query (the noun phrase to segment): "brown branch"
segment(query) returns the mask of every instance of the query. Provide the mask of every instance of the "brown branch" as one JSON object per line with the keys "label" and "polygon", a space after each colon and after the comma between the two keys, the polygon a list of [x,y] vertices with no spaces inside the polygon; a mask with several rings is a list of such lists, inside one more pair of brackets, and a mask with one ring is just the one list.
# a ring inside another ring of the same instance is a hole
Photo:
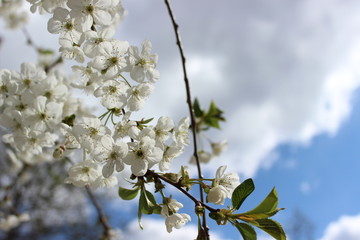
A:
{"label": "brown branch", "polygon": [[[186,68],[186,59],[183,50],[182,43],[180,37],[179,31],[178,29],[179,27],[175,20],[175,18],[172,9],[168,0],[164,0],[167,7],[168,12],[170,16],[176,37],[176,43],[178,46],[180,52],[182,63],[183,72],[184,76],[184,80],[186,89],[187,101],[188,106],[190,115],[191,123],[193,138],[194,151],[193,155],[196,161],[196,163],[198,171],[198,175],[201,180],[203,177],[200,164],[197,147],[196,129],[196,125],[195,118],[193,110],[191,97],[189,80],[188,80]],[[203,214],[203,219],[202,223],[204,232],[205,230],[206,240],[210,239],[209,238],[208,227],[207,228],[206,219],[206,214]],[[200,196],[201,202],[204,202],[204,195],[202,186],[200,184],[199,188],[200,192]]]}
{"label": "brown branch", "polygon": [[156,173],[156,172],[149,170],[148,170],[146,174],[155,178],[158,178],[175,187],[189,198],[197,205],[205,207],[207,209],[212,212],[216,212],[220,210],[219,209],[215,209],[206,204],[202,201],[200,201],[193,196],[187,191],[178,183],[171,181],[165,177]]}
{"label": "brown branch", "polygon": [[[40,52],[44,50],[45,49],[41,49],[43,48],[37,46],[32,39],[30,35],[26,29],[27,28],[22,28],[22,31],[25,36],[27,44],[34,49],[37,53],[42,53]],[[56,60],[49,65],[48,66],[44,66],[44,71],[47,73],[53,68],[57,66],[57,65],[62,63],[63,61],[63,59],[61,55],[56,59]]]}
{"label": "brown branch", "polygon": [[108,222],[107,218],[102,209],[100,205],[96,199],[91,189],[87,186],[85,188],[88,195],[98,214],[98,217],[99,221],[103,227],[104,229],[104,236],[108,238],[110,237],[110,232],[112,228],[111,227]]}

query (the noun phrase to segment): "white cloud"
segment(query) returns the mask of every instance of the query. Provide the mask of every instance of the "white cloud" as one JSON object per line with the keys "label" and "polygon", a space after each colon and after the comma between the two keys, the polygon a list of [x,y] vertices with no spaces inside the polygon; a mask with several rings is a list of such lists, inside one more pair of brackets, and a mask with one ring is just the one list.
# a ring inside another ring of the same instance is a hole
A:
{"label": "white cloud", "polygon": [[[205,168],[215,168],[222,164],[227,164],[247,177],[255,175],[260,168],[267,168],[279,159],[270,156],[276,156],[276,149],[279,145],[287,143],[305,145],[309,144],[314,136],[321,134],[334,135],[351,112],[351,97],[360,84],[360,74],[358,66],[360,65],[360,36],[357,29],[360,22],[360,16],[349,14],[360,9],[359,3],[350,0],[346,4],[335,1],[305,1],[298,1],[296,6],[290,4],[270,5],[264,1],[250,2],[243,4],[232,0],[230,6],[220,6],[216,13],[224,15],[214,17],[206,11],[199,11],[196,19],[189,14],[187,19],[191,24],[183,21],[182,36],[191,58],[194,51],[197,58],[188,61],[190,72],[193,73],[191,80],[194,96],[198,96],[205,106],[212,98],[225,110],[225,115],[228,121],[223,125],[224,132],[214,138],[224,137],[229,139],[229,151],[214,165]],[[208,79],[209,72],[214,72],[214,76],[219,76],[220,82]],[[172,74],[164,69],[163,74],[164,82],[171,78]],[[168,88],[168,92],[183,92],[183,88]],[[178,12],[183,13],[183,5],[178,4]],[[176,105],[178,98],[172,98],[171,102]],[[241,23],[237,22],[239,14],[243,17]],[[193,7],[195,12],[199,5],[195,4]],[[200,26],[211,26],[211,30]],[[181,76],[176,79],[182,81]]]}
{"label": "white cloud", "polygon": [[[144,228],[143,230],[140,230],[137,219],[132,221],[128,226],[124,232],[125,238],[126,239],[138,240],[149,239],[149,236],[156,236],[156,240],[176,240],[195,239],[197,235],[197,226],[189,224],[189,223],[184,226],[180,229],[175,229],[170,233],[166,232],[165,221],[163,220],[157,220],[150,218],[143,218],[142,221]],[[225,240],[221,236],[211,230],[211,240]]]}
{"label": "white cloud", "polygon": [[324,234],[320,240],[356,240],[360,239],[360,215],[350,216],[345,215],[340,217],[337,221],[330,223],[325,230]]}

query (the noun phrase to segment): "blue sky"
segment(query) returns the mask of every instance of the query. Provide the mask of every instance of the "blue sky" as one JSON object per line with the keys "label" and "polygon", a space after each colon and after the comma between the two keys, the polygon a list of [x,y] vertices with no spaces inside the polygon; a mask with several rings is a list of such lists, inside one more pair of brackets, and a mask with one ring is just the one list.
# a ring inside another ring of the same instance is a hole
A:
{"label": "blue sky", "polygon": [[[276,185],[280,200],[279,206],[287,209],[279,214],[278,220],[286,226],[294,211],[300,210],[315,226],[314,238],[323,240],[356,239],[360,239],[360,231],[356,228],[360,223],[360,208],[357,202],[360,197],[359,181],[360,153],[360,93],[358,89],[360,85],[360,2],[356,0],[341,1],[331,0],[310,1],[266,0],[244,1],[232,0],[222,3],[212,0],[184,1],[174,1],[173,8],[179,25],[185,51],[193,94],[206,106],[212,99],[224,110],[227,122],[222,125],[223,131],[214,131],[209,136],[217,141],[227,138],[229,142],[229,150],[221,157],[203,168],[212,175],[220,165],[227,164],[243,178],[253,177],[256,185],[256,191],[247,206],[254,207]],[[149,117],[170,116],[177,121],[187,113],[180,60],[169,18],[163,1],[123,0],[128,13],[116,36],[121,40],[127,40],[132,44],[139,45],[145,39],[152,40],[154,49],[159,55],[159,68],[161,77],[152,96],[141,114]],[[21,32],[0,31],[5,40],[0,57],[0,66],[15,69],[19,64],[18,59],[8,57],[15,49],[30,53],[23,56],[24,61],[34,61],[35,54],[23,44]],[[34,34],[34,39],[37,43],[58,49],[56,37],[46,33],[46,18],[33,16],[27,30],[34,32],[43,29],[42,33]],[[219,238],[238,239],[237,230],[225,231],[220,227],[213,227]],[[161,228],[163,219],[146,219],[150,230]],[[174,168],[187,161],[189,156],[184,155]],[[134,214],[134,221],[127,227],[131,232],[137,225]],[[176,235],[164,235],[164,239],[176,239]],[[139,239],[150,232],[145,231],[138,235]],[[189,226],[188,236],[195,230]],[[177,236],[183,239],[187,236]]]}

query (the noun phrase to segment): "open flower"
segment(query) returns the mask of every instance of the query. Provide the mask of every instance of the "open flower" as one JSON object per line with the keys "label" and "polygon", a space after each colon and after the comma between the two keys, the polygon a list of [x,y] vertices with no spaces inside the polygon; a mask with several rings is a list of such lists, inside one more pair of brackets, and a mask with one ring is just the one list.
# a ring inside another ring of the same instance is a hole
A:
{"label": "open flower", "polygon": [[232,193],[236,187],[240,184],[239,177],[235,172],[232,172],[224,174],[225,170],[226,170],[227,166],[220,166],[217,171],[216,174],[215,182],[214,183],[215,185],[219,185],[225,188],[227,193],[227,197],[230,198],[231,198]]}
{"label": "open flower", "polygon": [[215,204],[218,204],[223,205],[227,196],[227,191],[223,186],[219,185],[210,189],[207,196],[207,202],[211,202]]}
{"label": "open flower", "polygon": [[101,176],[99,165],[93,161],[87,160],[82,162],[81,162],[72,166],[68,171],[69,177],[65,179],[65,183],[70,183],[78,187],[82,187],[87,186],[93,184],[97,180],[99,176]]}
{"label": "open flower", "polygon": [[154,144],[156,143],[154,139],[148,135],[147,129],[145,127],[140,134],[138,141],[129,143],[129,154],[125,157],[124,162],[131,166],[132,173],[136,176],[143,176],[150,168],[161,160],[163,156],[163,150],[162,150]]}
{"label": "open flower", "polygon": [[172,232],[172,228],[180,229],[181,227],[189,221],[191,220],[191,217],[187,214],[183,214],[175,213],[166,218],[165,223],[167,231],[167,232],[171,233]]}
{"label": "open flower", "polygon": [[110,78],[117,77],[121,72],[127,65],[124,54],[125,56],[129,46],[129,42],[123,41],[115,40],[117,41],[105,42],[99,50],[100,54],[93,59],[92,66],[99,70],[104,74],[106,78]]}
{"label": "open flower", "polygon": [[95,90],[94,95],[94,96],[99,97],[101,97],[101,102],[103,106],[109,109],[113,108],[117,108],[120,109],[124,107],[126,105],[127,101],[126,91],[128,88],[127,84],[121,81],[110,80],[106,80],[100,87]]}
{"label": "open flower", "polygon": [[111,176],[114,171],[114,166],[118,172],[122,171],[124,168],[123,158],[127,155],[128,151],[128,145],[120,140],[119,140],[115,142],[114,141],[112,137],[108,135],[106,135],[101,138],[102,151],[95,157],[99,161],[104,161],[106,162],[104,166],[103,165],[102,173],[105,178],[107,178]]}
{"label": "open flower", "polygon": [[159,72],[155,69],[158,57],[158,54],[151,54],[152,45],[149,40],[145,40],[142,44],[142,49],[141,54],[136,46],[131,46],[129,49],[129,57],[128,57],[130,64],[132,67],[130,71],[130,75],[132,79],[138,82],[144,82],[145,75],[150,82],[156,82],[159,78]]}

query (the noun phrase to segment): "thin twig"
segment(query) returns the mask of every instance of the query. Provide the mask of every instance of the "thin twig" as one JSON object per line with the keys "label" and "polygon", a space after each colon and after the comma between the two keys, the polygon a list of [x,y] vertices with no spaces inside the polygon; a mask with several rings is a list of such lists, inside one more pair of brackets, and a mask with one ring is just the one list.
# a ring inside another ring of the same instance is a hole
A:
{"label": "thin twig", "polygon": [[[180,52],[184,77],[185,86],[186,88],[187,102],[189,110],[191,122],[192,131],[193,139],[194,152],[193,155],[196,161],[197,168],[198,170],[198,175],[201,180],[203,177],[200,164],[197,147],[196,126],[195,118],[193,110],[191,97],[189,80],[188,80],[186,68],[186,59],[183,50],[182,43],[180,37],[179,31],[178,29],[179,27],[175,20],[175,18],[172,9],[168,0],[164,0],[167,7],[172,23],[176,37],[176,43],[178,46]],[[206,222],[206,214],[203,214],[203,223],[202,221],[203,228],[204,232],[205,230],[206,240],[209,239],[208,228]],[[204,195],[202,186],[201,185],[199,186],[200,190],[200,196],[201,202],[204,202]]]}
{"label": "thin twig", "polygon": [[102,209],[100,205],[96,199],[91,189],[87,186],[85,188],[88,195],[98,214],[98,217],[99,221],[103,227],[104,229],[104,236],[109,237],[110,235],[111,227],[108,222],[107,218]]}
{"label": "thin twig", "polygon": [[[37,53],[39,53],[43,50],[42,48],[37,46],[32,39],[30,35],[26,29],[27,28],[22,28],[22,31],[25,36],[27,44],[33,48]],[[63,62],[63,59],[61,55],[58,58],[49,65],[48,66],[44,66],[44,71],[47,73],[52,69]]]}
{"label": "thin twig", "polygon": [[153,171],[149,170],[148,171],[145,175],[149,175],[155,178],[158,178],[173,186],[183,193],[189,198],[197,205],[203,206],[204,207],[210,211],[212,212],[216,212],[220,209],[215,209],[206,204],[202,201],[200,201],[193,196],[183,188],[181,186],[179,183],[176,183],[171,181],[165,177],[158,174]]}

